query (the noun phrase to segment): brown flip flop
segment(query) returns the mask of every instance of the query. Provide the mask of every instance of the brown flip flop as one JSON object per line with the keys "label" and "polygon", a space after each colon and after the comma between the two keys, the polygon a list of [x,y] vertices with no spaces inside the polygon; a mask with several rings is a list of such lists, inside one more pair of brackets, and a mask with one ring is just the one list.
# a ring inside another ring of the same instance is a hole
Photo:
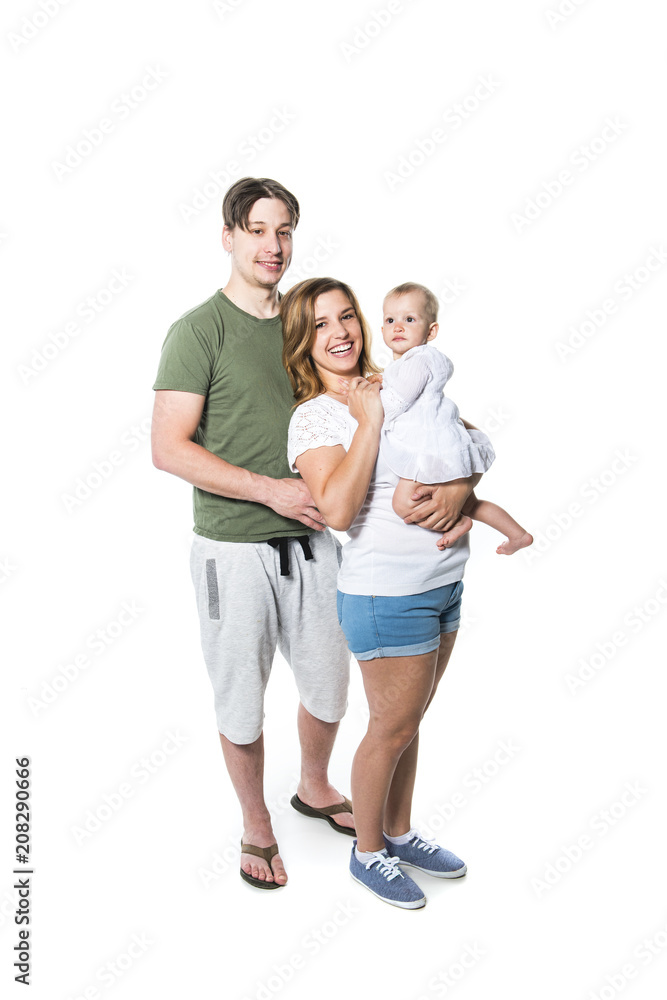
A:
{"label": "brown flip flop", "polygon": [[[272,871],[271,859],[279,853],[278,847],[275,843],[266,848],[260,848],[252,845],[241,843],[241,853],[245,853],[263,858],[269,865]],[[245,872],[240,867],[240,872],[241,878],[249,884],[258,888],[269,890],[284,887],[285,883],[270,882],[253,877]]]}
{"label": "brown flip flop", "polygon": [[320,809],[315,809],[307,805],[295,794],[292,798],[290,803],[294,809],[306,816],[326,820],[332,828],[341,833],[354,837],[356,836],[356,830],[353,828],[344,827],[334,821],[331,816],[344,812],[353,813],[352,802],[345,797],[343,803],[338,804]]}

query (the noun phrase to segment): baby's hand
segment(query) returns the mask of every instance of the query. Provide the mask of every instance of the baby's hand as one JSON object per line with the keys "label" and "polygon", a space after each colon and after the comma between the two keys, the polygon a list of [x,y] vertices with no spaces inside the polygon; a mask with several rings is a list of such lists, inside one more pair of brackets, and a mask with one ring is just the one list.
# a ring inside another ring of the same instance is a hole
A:
{"label": "baby's hand", "polygon": [[380,374],[371,374],[367,376],[366,381],[371,384],[378,383],[381,385],[383,384],[383,376],[380,372]]}

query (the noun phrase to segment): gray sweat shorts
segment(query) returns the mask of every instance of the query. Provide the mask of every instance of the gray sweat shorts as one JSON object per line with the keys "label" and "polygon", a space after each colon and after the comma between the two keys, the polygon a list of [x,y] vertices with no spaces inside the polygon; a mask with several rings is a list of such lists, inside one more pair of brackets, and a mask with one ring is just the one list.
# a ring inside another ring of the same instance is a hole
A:
{"label": "gray sweat shorts", "polygon": [[307,536],[313,558],[308,561],[298,540],[289,542],[289,575],[281,575],[281,553],[266,542],[242,543],[218,541],[194,534],[191,552],[191,571],[199,610],[202,650],[213,688],[218,731],[235,744],[248,744],[258,739],[263,728],[265,691],[277,647],[293,671],[302,705],[315,717],[326,722],[338,722],[346,712],[350,654],[336,614],[336,584],[341,545],[328,530]]}

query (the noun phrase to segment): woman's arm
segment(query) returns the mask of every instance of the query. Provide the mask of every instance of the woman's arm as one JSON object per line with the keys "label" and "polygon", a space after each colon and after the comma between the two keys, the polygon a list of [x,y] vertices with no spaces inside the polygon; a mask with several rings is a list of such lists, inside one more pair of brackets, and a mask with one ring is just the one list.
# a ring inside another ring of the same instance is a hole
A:
{"label": "woman's arm", "polygon": [[318,509],[332,529],[344,531],[350,527],[362,506],[367,493],[377,456],[384,413],[379,396],[379,384],[371,385],[363,379],[353,379],[350,383],[348,397],[349,413],[359,422],[348,451],[339,444],[311,449],[298,456],[295,462],[296,467],[308,487]]}

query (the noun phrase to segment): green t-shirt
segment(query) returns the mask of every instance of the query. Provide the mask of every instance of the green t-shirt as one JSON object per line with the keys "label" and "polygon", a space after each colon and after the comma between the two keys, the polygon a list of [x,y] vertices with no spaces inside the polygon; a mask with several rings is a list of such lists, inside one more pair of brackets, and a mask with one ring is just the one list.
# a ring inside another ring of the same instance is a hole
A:
{"label": "green t-shirt", "polygon": [[[282,330],[280,318],[259,319],[243,311],[218,290],[213,296],[186,313],[171,326],[164,343],[154,389],[187,391],[205,396],[206,400],[195,441],[209,451],[236,466],[276,479],[298,477],[290,471],[287,459],[287,434],[294,398],[287,374],[282,364]],[[218,496],[195,487],[193,501],[195,532],[206,537],[224,541],[255,542],[274,537],[309,534],[309,529],[300,522],[281,516],[264,504]]]}

